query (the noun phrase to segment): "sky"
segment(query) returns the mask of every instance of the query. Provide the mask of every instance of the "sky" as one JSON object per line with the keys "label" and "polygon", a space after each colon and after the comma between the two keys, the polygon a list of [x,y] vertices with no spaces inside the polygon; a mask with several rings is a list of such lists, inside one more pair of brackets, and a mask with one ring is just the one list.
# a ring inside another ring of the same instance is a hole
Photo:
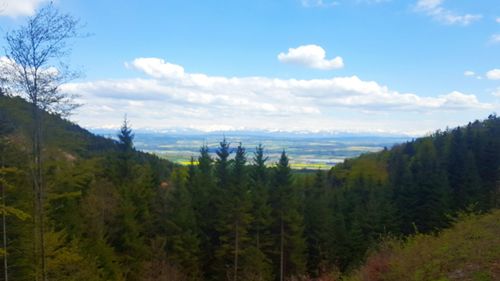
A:
{"label": "sky", "polygon": [[[62,11],[80,19],[88,36],[74,40],[68,63],[86,75],[63,86],[64,92],[80,95],[78,101],[83,104],[70,119],[87,128],[118,128],[126,114],[134,128],[158,130],[187,128],[208,131],[220,130],[331,131],[400,133],[419,135],[485,118],[493,112],[500,113],[500,2],[496,0],[235,0],[166,0],[162,1],[142,0],[58,0],[53,3]],[[16,29],[48,1],[40,0],[0,0],[0,34]]]}

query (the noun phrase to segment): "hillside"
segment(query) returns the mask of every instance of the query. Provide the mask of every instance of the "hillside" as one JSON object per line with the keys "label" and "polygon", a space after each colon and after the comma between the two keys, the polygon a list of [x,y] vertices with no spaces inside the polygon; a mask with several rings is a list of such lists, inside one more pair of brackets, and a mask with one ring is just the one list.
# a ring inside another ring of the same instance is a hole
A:
{"label": "hillside", "polygon": [[[119,149],[117,141],[94,134],[74,123],[60,117],[60,116],[44,112],[42,117],[43,121],[44,140],[45,149],[64,154],[70,158],[75,157],[89,158],[103,155],[107,153],[117,152]],[[10,137],[16,139],[16,143],[24,143],[26,150],[29,146],[29,141],[33,124],[30,104],[20,97],[11,97],[0,95],[0,126],[9,130]],[[167,171],[172,169],[173,164],[166,160],[162,160],[152,154],[135,151],[136,157],[142,161],[151,162],[155,162],[155,165],[160,165]]]}
{"label": "hillside", "polygon": [[[499,207],[500,151],[500,119],[493,114],[486,119],[404,143],[383,151],[349,159],[326,172],[303,174],[293,172],[286,151],[282,152],[277,163],[269,163],[265,147],[257,147],[254,153],[247,153],[243,144],[231,144],[223,139],[217,147],[201,147],[199,157],[188,166],[179,166],[134,149],[133,132],[124,124],[116,141],[93,135],[78,126],[53,115],[45,113],[43,163],[44,200],[43,211],[45,255],[49,280],[122,280],[141,281],[164,280],[280,280],[330,280],[363,264],[368,252],[379,244],[383,237],[392,236],[403,238],[417,233],[432,234],[448,227],[464,209],[485,212]],[[5,193],[6,248],[11,280],[33,280],[37,274],[39,250],[38,238],[33,237],[36,221],[19,215],[18,210],[35,218],[30,135],[32,125],[29,105],[20,98],[0,97],[0,142],[2,166],[0,177]],[[216,158],[210,155],[209,150],[216,150]],[[484,236],[481,241],[490,241],[490,236]]]}
{"label": "hillside", "polygon": [[[42,117],[44,121],[44,141],[49,146],[57,147],[62,150],[66,150],[83,156],[89,153],[98,153],[103,151],[116,150],[116,143],[112,140],[103,138],[90,133],[76,124],[63,119],[55,115],[44,113]],[[0,95],[0,120],[2,120],[2,126],[8,126],[14,128],[19,135],[30,136],[33,124],[31,116],[31,109],[30,104],[18,97],[9,97]]]}
{"label": "hillside", "polygon": [[443,230],[437,236],[421,234],[414,235],[402,242],[398,240],[388,240],[381,246],[382,250],[373,254],[368,258],[367,263],[354,275],[345,279],[351,281],[397,281],[401,280],[414,281],[434,280],[447,281],[489,281],[500,280],[500,210],[481,215],[464,215],[451,228]]}

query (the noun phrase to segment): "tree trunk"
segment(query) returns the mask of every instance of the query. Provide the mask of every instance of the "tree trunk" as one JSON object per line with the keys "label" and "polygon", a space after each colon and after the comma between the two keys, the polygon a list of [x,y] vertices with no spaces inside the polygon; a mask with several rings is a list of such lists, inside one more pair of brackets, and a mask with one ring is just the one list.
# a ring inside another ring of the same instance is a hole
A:
{"label": "tree trunk", "polygon": [[[260,248],[260,226],[257,226],[256,241],[256,246],[258,250],[262,250]],[[262,279],[262,268],[259,267],[258,274],[258,280],[261,281]]]}
{"label": "tree trunk", "polygon": [[237,281],[238,277],[238,264],[239,246],[239,222],[237,219],[235,226],[235,244],[234,263],[234,271],[233,280],[236,281]]}
{"label": "tree trunk", "polygon": [[[4,259],[4,281],[8,281],[8,268],[7,249],[7,242],[6,223],[6,217],[5,210],[2,214],[2,225],[3,239]],[[5,186],[1,185],[1,183],[0,183],[2,191],[2,203],[4,207],[5,205]]]}
{"label": "tree trunk", "polygon": [[[7,240],[6,219],[6,213],[5,210],[2,214],[2,230],[4,254],[4,281],[8,281],[8,266],[7,245]],[[0,187],[2,191],[2,202],[3,206],[6,206],[5,197],[5,186],[0,183]],[[5,165],[4,158],[3,156],[5,152],[5,149],[2,145],[2,156],[0,168],[4,169]]]}
{"label": "tree trunk", "polygon": [[280,222],[280,281],[283,281],[284,279],[284,228],[283,215],[281,215]]}
{"label": "tree trunk", "polygon": [[[34,168],[35,172],[34,178],[35,200],[35,218],[35,235],[39,236],[34,240],[38,240],[38,245],[35,245],[35,249],[39,248],[38,258],[40,263],[36,264],[40,266],[41,280],[43,281],[47,280],[46,272],[45,247],[45,241],[44,236],[45,232],[44,219],[44,207],[43,203],[44,199],[43,178],[42,173],[42,111],[38,106],[39,106],[37,102],[33,103],[34,109],[34,127],[33,146]],[[38,280],[38,273],[37,278]]]}

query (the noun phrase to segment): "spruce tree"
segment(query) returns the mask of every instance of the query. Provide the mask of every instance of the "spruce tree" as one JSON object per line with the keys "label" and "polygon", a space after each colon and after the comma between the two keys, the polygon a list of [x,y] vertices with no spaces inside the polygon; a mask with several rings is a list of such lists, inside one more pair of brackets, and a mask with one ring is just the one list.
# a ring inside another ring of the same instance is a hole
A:
{"label": "spruce tree", "polygon": [[199,280],[201,277],[201,271],[199,262],[200,254],[200,245],[199,232],[195,213],[193,208],[193,204],[191,194],[186,186],[187,182],[187,176],[183,169],[176,169],[172,174],[171,182],[173,186],[168,198],[167,227],[167,258],[175,263],[175,265],[179,266],[184,274],[190,280]]}
{"label": "spruce tree", "polygon": [[222,141],[218,144],[220,145],[216,152],[217,158],[215,162],[216,175],[217,181],[217,185],[219,189],[228,189],[230,182],[229,176],[230,178],[230,162],[229,157],[232,152],[230,148],[230,142],[229,144],[224,136]]}
{"label": "spruce tree", "polygon": [[328,263],[328,252],[331,245],[332,229],[333,211],[332,213],[328,206],[328,202],[330,199],[326,189],[326,185],[324,173],[319,170],[316,173],[313,185],[309,187],[306,193],[304,218],[305,224],[305,235],[307,242],[307,268],[310,275],[317,277],[323,272],[320,272],[330,266]]}
{"label": "spruce tree", "polygon": [[118,142],[119,152],[117,157],[119,161],[118,166],[118,177],[121,182],[126,182],[133,177],[133,171],[132,167],[133,165],[132,161],[134,154],[134,148],[133,141],[135,136],[129,123],[127,116],[125,116],[122,125],[118,134]]}
{"label": "spruce tree", "polygon": [[273,250],[273,240],[271,234],[271,225],[273,221],[272,214],[272,209],[269,200],[269,190],[270,186],[269,182],[270,178],[266,164],[268,157],[264,156],[264,148],[260,143],[254,152],[253,163],[251,167],[250,179],[252,202],[252,211],[253,221],[250,228],[250,232],[252,239],[252,243],[254,247],[253,252],[253,261],[255,273],[255,280],[268,280],[272,279],[271,262],[270,258]]}
{"label": "spruce tree", "polygon": [[274,234],[277,239],[275,246],[279,251],[275,259],[275,264],[280,266],[277,271],[277,275],[281,281],[290,276],[304,274],[306,265],[305,262],[305,243],[303,235],[303,217],[300,210],[301,204],[299,194],[292,184],[292,174],[288,158],[284,150],[275,168],[273,181],[272,194],[272,205],[274,212]]}
{"label": "spruce tree", "polygon": [[[216,185],[216,180],[214,176],[214,161],[210,155],[208,146],[205,145],[200,148],[200,154],[198,158],[198,165],[190,168],[190,178],[188,182],[192,191],[192,195],[193,207],[198,225],[201,244],[200,249],[201,253],[200,258],[202,268],[206,278],[211,280],[215,275],[215,252],[219,245],[218,234],[216,230],[216,226],[218,214],[216,213],[218,196]],[[194,171],[194,178],[191,178]]]}
{"label": "spruce tree", "polygon": [[[245,258],[248,253],[250,238],[248,231],[252,218],[250,211],[251,209],[251,201],[248,183],[248,174],[246,164],[246,154],[245,150],[240,143],[236,150],[236,154],[231,167],[230,174],[230,182],[227,188],[220,190],[222,199],[219,203],[217,229],[219,233],[220,246],[217,252],[217,257],[224,266],[225,270],[222,274],[231,280],[240,280],[244,279],[243,270],[248,270],[247,265],[243,263],[251,260]],[[224,140],[221,144],[221,150],[224,149]]]}
{"label": "spruce tree", "polygon": [[419,231],[425,232],[432,231],[447,225],[446,215],[449,211],[450,193],[447,177],[445,172],[439,164],[435,148],[431,140],[426,139],[417,147],[416,156],[412,159],[411,168],[416,188],[415,198],[414,199],[417,203],[413,212],[415,212],[415,223]]}
{"label": "spruce tree", "polygon": [[457,128],[452,131],[450,143],[450,147],[447,160],[448,166],[448,179],[452,193],[452,208],[456,210],[460,210],[473,205],[477,205],[480,200],[479,190],[482,184],[481,184],[476,165],[476,161],[472,151],[469,148],[467,142],[471,133],[468,126],[466,135],[464,135],[462,128]]}

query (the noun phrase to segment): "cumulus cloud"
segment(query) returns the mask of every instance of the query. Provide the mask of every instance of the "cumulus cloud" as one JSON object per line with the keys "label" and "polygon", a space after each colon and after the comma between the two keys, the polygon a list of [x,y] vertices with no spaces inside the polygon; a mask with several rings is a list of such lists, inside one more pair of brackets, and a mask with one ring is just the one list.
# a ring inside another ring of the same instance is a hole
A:
{"label": "cumulus cloud", "polygon": [[469,77],[474,77],[479,80],[482,80],[483,78],[483,77],[479,75],[475,75],[477,74],[473,71],[467,70],[469,71],[465,71],[464,74],[464,76]]}
{"label": "cumulus cloud", "polygon": [[34,14],[38,6],[44,3],[49,2],[48,0],[0,0],[0,16],[18,17],[19,16],[29,16]]}
{"label": "cumulus cloud", "polygon": [[416,11],[424,13],[441,22],[451,25],[463,25],[465,26],[470,24],[481,19],[483,15],[475,14],[458,14],[454,12],[443,7],[444,0],[418,0],[415,8]]}
{"label": "cumulus cloud", "polygon": [[500,69],[493,69],[491,70],[486,73],[486,77],[491,80],[500,80]]}
{"label": "cumulus cloud", "polygon": [[344,67],[343,59],[338,56],[332,59],[326,59],[326,51],[320,46],[311,44],[309,45],[303,45],[296,48],[289,48],[287,53],[281,52],[278,56],[278,60],[283,63],[287,63],[300,65],[316,69],[327,70],[338,69]]}
{"label": "cumulus cloud", "polygon": [[136,58],[130,63],[125,63],[126,67],[135,69],[140,70],[149,75],[155,78],[173,79],[180,78],[184,77],[184,68],[181,66],[173,64],[166,62],[162,59],[158,58]]}
{"label": "cumulus cloud", "polygon": [[301,0],[302,6],[307,7],[331,7],[336,6],[341,4],[337,1],[327,0]]}
{"label": "cumulus cloud", "polygon": [[[116,123],[120,124],[120,118],[127,112],[130,118],[140,120],[139,126],[156,128],[179,127],[199,129],[216,128],[311,130],[339,128],[338,119],[334,117],[337,112],[348,112],[360,114],[370,112],[376,115],[399,112],[406,115],[412,112],[416,114],[438,112],[445,110],[487,110],[491,108],[490,104],[480,102],[475,95],[455,92],[435,97],[425,97],[410,93],[403,93],[392,90],[374,81],[365,81],[356,76],[304,80],[261,77],[228,77],[186,72],[182,66],[176,65],[157,58],[138,58],[126,64],[128,68],[140,71],[145,74],[147,78],[140,78],[113,80],[104,80],[66,84],[62,89],[71,94],[80,94],[85,105],[81,110],[86,114],[76,116],[85,116],[84,125],[98,128],[103,125],[104,120],[116,119]],[[354,124],[348,124],[353,117],[345,121],[347,129]],[[370,124],[366,120],[362,124]]]}

